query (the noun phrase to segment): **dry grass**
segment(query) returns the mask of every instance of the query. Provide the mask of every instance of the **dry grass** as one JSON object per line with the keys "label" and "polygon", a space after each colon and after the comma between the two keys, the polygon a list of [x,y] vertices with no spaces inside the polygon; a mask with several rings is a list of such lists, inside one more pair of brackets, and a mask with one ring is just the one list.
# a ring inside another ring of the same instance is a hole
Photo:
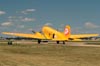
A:
{"label": "dry grass", "polygon": [[40,45],[34,44],[18,44],[10,45],[4,44],[0,44],[0,66],[99,66],[100,64],[100,48],[92,47],[74,47],[63,45],[54,45],[44,44]]}

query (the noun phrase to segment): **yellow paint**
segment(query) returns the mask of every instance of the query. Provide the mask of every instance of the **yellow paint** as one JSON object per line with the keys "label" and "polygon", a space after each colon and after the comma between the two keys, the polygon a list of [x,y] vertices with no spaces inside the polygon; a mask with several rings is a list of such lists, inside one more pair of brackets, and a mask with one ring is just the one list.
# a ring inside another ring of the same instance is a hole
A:
{"label": "yellow paint", "polygon": [[2,34],[5,34],[14,36],[25,37],[30,38],[43,39],[54,40],[58,41],[62,41],[69,40],[68,38],[73,38],[71,39],[77,40],[78,39],[79,41],[79,38],[94,37],[100,35],[98,34],[81,34],[71,35],[71,30],[69,25],[67,25],[66,27],[65,25],[64,33],[60,32],[56,30],[51,27],[47,26],[43,26],[42,30],[43,34],[38,32],[37,32],[33,34],[17,33],[6,32],[2,32]]}
{"label": "yellow paint", "polygon": [[48,26],[43,26],[42,31],[44,34],[44,35],[47,39],[56,40],[62,40],[60,41],[64,40],[68,40],[68,39],[65,35],[58,31]]}

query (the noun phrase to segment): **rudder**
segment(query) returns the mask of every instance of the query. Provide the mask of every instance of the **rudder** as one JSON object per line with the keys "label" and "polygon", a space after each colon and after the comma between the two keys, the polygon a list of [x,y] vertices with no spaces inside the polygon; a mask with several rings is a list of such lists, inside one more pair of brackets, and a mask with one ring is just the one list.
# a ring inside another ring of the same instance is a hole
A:
{"label": "rudder", "polygon": [[66,25],[64,31],[65,36],[68,38],[70,37],[71,29],[70,31],[70,26],[68,25]]}

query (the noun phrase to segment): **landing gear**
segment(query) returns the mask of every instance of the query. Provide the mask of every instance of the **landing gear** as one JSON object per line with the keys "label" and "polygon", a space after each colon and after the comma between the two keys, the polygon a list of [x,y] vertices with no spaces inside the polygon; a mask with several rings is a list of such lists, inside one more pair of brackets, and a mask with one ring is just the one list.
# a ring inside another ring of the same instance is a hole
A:
{"label": "landing gear", "polygon": [[[41,42],[40,38],[38,41],[38,44],[42,43]],[[58,45],[60,42],[60,41],[56,41]],[[65,43],[65,41],[61,41],[63,42],[64,45]],[[49,41],[45,41],[43,42],[47,42]]]}
{"label": "landing gear", "polygon": [[59,41],[57,41],[57,44],[59,44]]}
{"label": "landing gear", "polygon": [[12,45],[12,41],[8,41],[8,45]]}
{"label": "landing gear", "polygon": [[[61,43],[59,42],[61,41],[57,41],[57,44]],[[65,41],[63,41],[63,44],[65,44]]]}
{"label": "landing gear", "polygon": [[38,40],[38,44],[42,43],[41,42],[41,40]]}
{"label": "landing gear", "polygon": [[63,41],[63,44],[65,44],[65,41]]}

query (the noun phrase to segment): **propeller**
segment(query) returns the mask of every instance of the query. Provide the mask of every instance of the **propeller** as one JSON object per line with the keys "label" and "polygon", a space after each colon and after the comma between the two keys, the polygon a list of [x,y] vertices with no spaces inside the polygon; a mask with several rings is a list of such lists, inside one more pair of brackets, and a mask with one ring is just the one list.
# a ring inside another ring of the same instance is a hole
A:
{"label": "propeller", "polygon": [[[32,33],[36,33],[36,31],[32,30]],[[39,31],[39,33],[42,33],[42,31]]]}
{"label": "propeller", "polygon": [[32,32],[32,33],[36,33],[33,29]]}

